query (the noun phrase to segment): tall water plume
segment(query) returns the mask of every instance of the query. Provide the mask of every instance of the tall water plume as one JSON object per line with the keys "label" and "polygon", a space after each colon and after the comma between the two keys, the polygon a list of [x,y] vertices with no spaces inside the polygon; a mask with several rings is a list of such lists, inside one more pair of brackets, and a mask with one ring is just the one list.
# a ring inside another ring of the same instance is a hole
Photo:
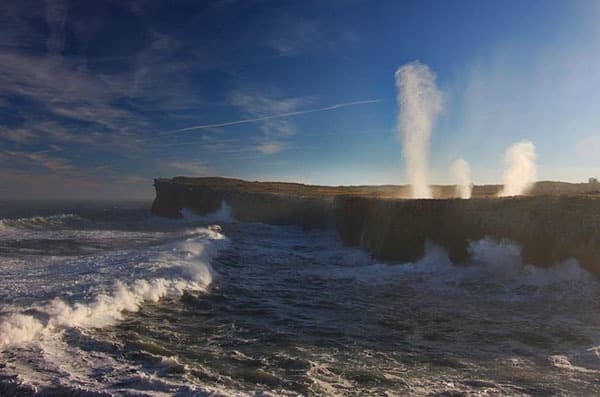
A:
{"label": "tall water plume", "polygon": [[451,170],[456,187],[458,197],[465,199],[470,199],[472,191],[471,172],[468,162],[461,158],[459,158],[452,163]]}
{"label": "tall water plume", "polygon": [[403,152],[405,160],[407,177],[412,189],[412,198],[431,198],[432,194],[429,184],[428,158],[429,144],[432,127],[436,117],[442,108],[441,94],[436,87],[435,75],[427,65],[415,61],[402,66],[396,71],[395,76],[398,93],[397,99],[398,109],[397,132],[403,143]]}
{"label": "tall water plume", "polygon": [[507,164],[507,169],[505,170],[503,180],[504,184],[503,189],[497,194],[501,197],[521,195],[526,193],[534,184],[536,176],[536,167],[535,160],[536,158],[535,147],[532,142],[524,140],[513,144],[506,149],[505,156],[505,161]]}

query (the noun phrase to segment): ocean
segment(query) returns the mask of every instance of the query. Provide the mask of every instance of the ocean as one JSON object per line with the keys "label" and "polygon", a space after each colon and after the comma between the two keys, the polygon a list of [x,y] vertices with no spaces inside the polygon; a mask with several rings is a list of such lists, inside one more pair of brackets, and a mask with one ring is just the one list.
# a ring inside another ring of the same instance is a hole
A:
{"label": "ocean", "polygon": [[416,263],[389,263],[376,260],[358,249],[344,247],[333,230],[303,230],[297,227],[235,222],[225,203],[218,212],[204,217],[185,210],[184,220],[170,220],[151,216],[149,202],[2,202],[0,208],[0,395],[79,396],[326,396],[600,395],[600,283],[573,259],[545,269],[522,264],[519,245],[487,238],[471,243],[472,264],[452,265],[443,249],[430,244],[425,257]]}

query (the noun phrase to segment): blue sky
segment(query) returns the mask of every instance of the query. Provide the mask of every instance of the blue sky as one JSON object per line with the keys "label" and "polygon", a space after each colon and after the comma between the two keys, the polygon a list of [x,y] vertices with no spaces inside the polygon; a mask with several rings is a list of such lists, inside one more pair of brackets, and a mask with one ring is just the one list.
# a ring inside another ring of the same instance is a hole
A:
{"label": "blue sky", "polygon": [[[396,131],[397,106],[394,72],[401,65],[418,59],[436,73],[438,87],[443,93],[443,110],[433,129],[430,154],[432,183],[450,183],[449,164],[459,156],[470,162],[475,183],[501,182],[505,147],[516,141],[529,138],[537,147],[539,179],[581,181],[600,173],[600,23],[600,3],[593,1],[341,1],[93,1],[4,1],[0,7],[0,197],[138,198],[152,196],[152,177],[183,175],[220,175],[256,180],[281,180],[323,184],[358,184],[405,183],[402,149]],[[221,126],[211,126],[251,119],[257,121]],[[207,126],[199,129],[175,131],[191,127]]]}

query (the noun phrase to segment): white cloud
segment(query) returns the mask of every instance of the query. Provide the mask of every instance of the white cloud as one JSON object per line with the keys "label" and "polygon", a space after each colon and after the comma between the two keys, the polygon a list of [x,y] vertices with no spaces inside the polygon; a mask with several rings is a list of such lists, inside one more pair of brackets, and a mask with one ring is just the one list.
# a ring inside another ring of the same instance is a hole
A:
{"label": "white cloud", "polygon": [[[76,129],[67,127],[52,121],[37,121],[35,122],[28,122],[24,123],[23,128],[8,129],[0,130],[0,137],[10,141],[22,144],[37,143],[41,142],[46,143],[50,146],[55,142],[66,143],[73,143],[97,146],[109,145],[113,148],[118,145],[118,140],[114,140],[115,137],[108,134],[104,134],[97,132],[93,132],[87,129]],[[79,131],[77,133],[71,130]]]}
{"label": "white cloud", "polygon": [[267,46],[279,56],[293,57],[312,52],[326,50],[334,51],[351,43],[356,41],[357,36],[350,31],[339,29],[340,26],[328,23],[324,20],[320,20],[317,18],[309,18],[301,17],[296,14],[291,13],[286,15],[281,16],[266,33],[268,34],[266,42]]}
{"label": "white cloud", "polygon": [[4,130],[0,132],[0,136],[5,139],[14,142],[22,144],[30,143],[38,138],[36,134],[27,129],[23,129],[19,128],[19,129],[8,130]]}
{"label": "white cloud", "polygon": [[274,115],[286,114],[297,111],[299,107],[310,102],[307,98],[289,98],[270,96],[257,92],[237,92],[232,94],[230,100],[231,104],[241,109],[244,114],[253,118],[259,119],[260,127],[266,137],[288,137],[294,135],[296,131],[293,125],[288,120],[272,117]]}
{"label": "white cloud", "polygon": [[119,181],[117,181],[126,184],[136,184],[147,183],[149,182],[147,178],[142,177],[134,175],[126,175],[128,176],[121,177]]}
{"label": "white cloud", "polygon": [[256,149],[261,153],[268,155],[274,154],[283,151],[287,147],[283,144],[279,142],[266,142],[256,146]]}
{"label": "white cloud", "polygon": [[192,162],[172,161],[167,164],[168,167],[176,170],[181,171],[188,172],[196,176],[201,176],[208,175],[209,171],[207,167],[201,162]]}
{"label": "white cloud", "polygon": [[54,172],[63,172],[72,170],[73,166],[65,159],[55,157],[51,156],[44,152],[33,152],[11,151],[5,151],[0,158],[0,161],[4,159],[5,160],[18,161],[26,163],[34,167],[42,167]]}

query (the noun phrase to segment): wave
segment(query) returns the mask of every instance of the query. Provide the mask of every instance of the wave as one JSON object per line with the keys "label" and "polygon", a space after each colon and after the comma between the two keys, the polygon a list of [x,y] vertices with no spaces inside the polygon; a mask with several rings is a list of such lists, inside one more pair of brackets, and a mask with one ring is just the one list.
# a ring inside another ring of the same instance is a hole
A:
{"label": "wave", "polygon": [[161,276],[134,280],[130,282],[116,281],[110,291],[98,294],[88,303],[78,302],[70,303],[58,297],[47,303],[34,305],[24,309],[13,308],[13,312],[5,314],[0,320],[0,348],[13,345],[20,345],[38,340],[48,334],[54,334],[68,328],[99,328],[115,324],[123,318],[123,312],[137,312],[144,302],[155,302],[165,297],[181,296],[185,290],[202,291],[211,283],[214,274],[209,262],[229,240],[214,228],[197,228],[187,233],[188,237],[184,241],[172,244],[154,260],[153,266]]}
{"label": "wave", "polygon": [[353,265],[336,269],[329,273],[336,278],[350,278],[369,283],[405,283],[410,280],[425,288],[429,288],[441,291],[451,289],[468,293],[479,291],[484,299],[502,296],[507,299],[517,299],[520,294],[526,295],[544,290],[554,292],[553,298],[560,299],[568,298],[574,300],[594,293],[600,285],[596,277],[583,268],[576,259],[569,259],[547,267],[533,266],[522,261],[522,247],[517,243],[505,240],[499,241],[487,236],[480,240],[471,242],[468,249],[471,259],[469,263],[457,265],[450,260],[445,249],[432,243],[427,243],[425,256],[416,262],[400,263],[384,263],[372,260],[357,266]]}
{"label": "wave", "polygon": [[46,216],[39,216],[29,217],[10,219],[11,218],[0,219],[0,230],[7,229],[16,229],[39,230],[60,228],[77,224],[86,223],[85,219],[75,214],[67,213],[65,214],[61,214]]}
{"label": "wave", "polygon": [[200,215],[188,208],[183,208],[182,210],[183,220],[187,222],[223,222],[227,223],[236,222],[232,214],[232,210],[225,200],[222,200],[219,208],[215,211],[211,213],[204,215]]}

